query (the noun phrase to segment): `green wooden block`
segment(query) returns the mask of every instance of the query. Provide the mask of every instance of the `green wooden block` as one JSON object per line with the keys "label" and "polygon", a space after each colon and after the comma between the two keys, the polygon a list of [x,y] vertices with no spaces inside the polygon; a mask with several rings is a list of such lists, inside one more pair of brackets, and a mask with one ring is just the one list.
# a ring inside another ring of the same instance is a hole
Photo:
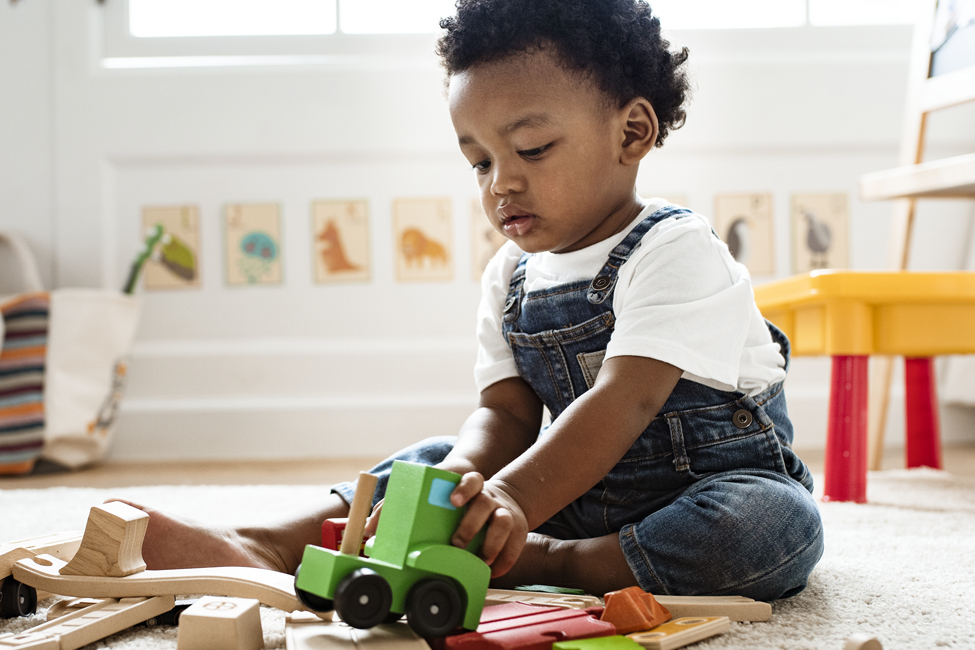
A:
{"label": "green wooden block", "polygon": [[643,650],[642,646],[630,638],[620,635],[573,640],[557,642],[553,644],[553,650]]}

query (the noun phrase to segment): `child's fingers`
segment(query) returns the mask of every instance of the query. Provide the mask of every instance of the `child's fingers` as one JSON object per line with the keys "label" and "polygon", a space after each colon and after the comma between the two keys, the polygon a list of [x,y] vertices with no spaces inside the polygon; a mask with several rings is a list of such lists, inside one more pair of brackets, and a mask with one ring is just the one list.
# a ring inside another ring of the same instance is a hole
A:
{"label": "child's fingers", "polygon": [[450,500],[451,504],[457,507],[462,507],[481,492],[484,484],[484,478],[479,472],[468,472],[463,475],[460,481],[451,493]]}
{"label": "child's fingers", "polygon": [[383,504],[383,500],[380,500],[374,507],[370,515],[367,520],[364,530],[364,536],[369,537],[374,536],[377,530]]}
{"label": "child's fingers", "polygon": [[480,554],[483,560],[490,566],[494,563],[511,539],[514,528],[514,517],[508,509],[502,507],[495,510],[491,516],[489,525]]}
{"label": "child's fingers", "polygon": [[451,540],[451,544],[464,549],[490,519],[493,513],[499,506],[496,500],[480,492],[472,500],[467,503],[467,511],[462,519]]}
{"label": "child's fingers", "polygon": [[506,541],[506,543],[496,557],[493,562],[489,562],[491,569],[491,576],[496,577],[500,576],[508,572],[514,565],[524,548],[526,541],[526,536],[517,534],[513,531]]}

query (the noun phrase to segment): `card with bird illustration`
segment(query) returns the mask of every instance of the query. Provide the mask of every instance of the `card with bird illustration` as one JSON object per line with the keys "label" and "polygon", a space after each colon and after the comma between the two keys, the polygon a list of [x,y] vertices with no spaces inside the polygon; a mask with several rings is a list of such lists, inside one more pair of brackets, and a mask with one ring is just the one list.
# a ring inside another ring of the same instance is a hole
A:
{"label": "card with bird illustration", "polygon": [[280,205],[271,203],[255,204],[236,204],[226,204],[224,213],[225,268],[227,286],[272,285],[281,284],[283,280]]}
{"label": "card with bird illustration", "polygon": [[450,281],[453,277],[452,232],[451,202],[449,198],[401,198],[393,201],[394,240],[397,280],[402,282],[419,281]]}
{"label": "card with bird illustration", "polygon": [[313,268],[315,282],[323,284],[356,281],[368,281],[371,276],[371,262],[369,244],[369,218],[368,201],[364,199],[351,200],[321,200],[312,202]]}
{"label": "card with bird illustration", "polygon": [[713,226],[718,235],[727,245],[733,257],[746,266],[752,276],[766,276],[775,274],[773,199],[770,193],[754,193],[750,194],[716,194]]}
{"label": "card with bird illustration", "polygon": [[479,282],[488,263],[507,240],[498,230],[494,228],[485,213],[479,200],[473,199],[471,205],[472,279]]}
{"label": "card with bird illustration", "polygon": [[791,203],[792,225],[792,260],[793,272],[797,274],[825,268],[849,268],[849,258],[848,196],[844,193],[810,193],[792,195]]}
{"label": "card with bird illustration", "polygon": [[172,205],[170,206],[143,206],[141,217],[142,232],[146,232],[158,226],[162,228],[162,234],[155,243],[147,258],[143,272],[143,287],[147,290],[171,290],[201,287],[200,260],[200,227],[199,208],[195,205]]}

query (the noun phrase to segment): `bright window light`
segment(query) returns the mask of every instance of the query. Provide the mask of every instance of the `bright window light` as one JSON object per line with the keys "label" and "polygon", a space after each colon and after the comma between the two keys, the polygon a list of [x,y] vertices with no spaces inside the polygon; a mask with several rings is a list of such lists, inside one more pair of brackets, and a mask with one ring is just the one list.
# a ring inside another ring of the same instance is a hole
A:
{"label": "bright window light", "polygon": [[918,0],[809,0],[809,21],[811,25],[822,26],[841,25],[914,24],[918,19]]}
{"label": "bright window light", "polygon": [[806,0],[739,0],[732,2],[725,0],[651,0],[650,4],[654,13],[659,15],[663,29],[763,28],[800,26],[805,24],[806,16]]}
{"label": "bright window light", "polygon": [[129,0],[129,26],[131,35],[138,37],[233,36],[252,35],[289,35],[330,34],[336,31],[336,0]]}
{"label": "bright window light", "polygon": [[436,33],[440,31],[439,22],[441,18],[453,15],[456,11],[454,0],[340,0],[340,23],[342,32],[354,34],[419,33]]}

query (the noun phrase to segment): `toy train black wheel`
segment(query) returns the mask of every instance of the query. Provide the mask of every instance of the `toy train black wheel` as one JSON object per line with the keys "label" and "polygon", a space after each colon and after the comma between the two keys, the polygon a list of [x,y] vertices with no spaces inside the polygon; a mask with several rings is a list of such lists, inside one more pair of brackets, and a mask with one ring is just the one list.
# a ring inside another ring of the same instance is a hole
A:
{"label": "toy train black wheel", "polygon": [[37,602],[37,594],[36,589],[20,582],[9,576],[0,582],[0,618],[11,618],[31,615],[36,612]]}
{"label": "toy train black wheel", "polygon": [[318,596],[314,594],[298,588],[297,583],[298,577],[300,573],[300,564],[295,574],[295,592],[297,597],[300,602],[314,612],[326,612],[334,610],[334,604],[332,600]]}
{"label": "toy train black wheel", "polygon": [[435,578],[429,578],[417,582],[408,594],[407,603],[407,616],[410,627],[421,637],[431,638],[444,636],[459,626],[463,618],[465,606],[456,586],[450,582]]}
{"label": "toy train black wheel", "polygon": [[371,569],[361,568],[350,573],[340,581],[335,590],[335,609],[342,621],[355,628],[367,629],[384,622],[389,614],[392,603],[392,591],[387,580]]}

